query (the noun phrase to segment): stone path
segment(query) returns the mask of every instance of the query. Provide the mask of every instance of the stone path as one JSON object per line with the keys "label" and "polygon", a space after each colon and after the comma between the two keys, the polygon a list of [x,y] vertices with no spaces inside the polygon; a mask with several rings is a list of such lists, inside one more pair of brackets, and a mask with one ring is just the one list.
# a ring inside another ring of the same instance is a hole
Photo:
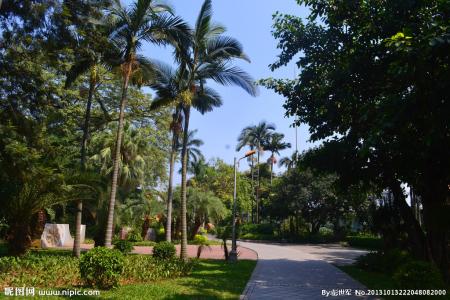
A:
{"label": "stone path", "polygon": [[[367,297],[354,296],[354,289],[365,289],[365,287],[331,264],[337,262],[344,264],[351,263],[355,257],[365,252],[360,250],[353,250],[335,245],[320,246],[314,245],[289,245],[240,242],[239,245],[255,250],[258,254],[258,263],[244,292],[240,299],[308,299],[314,300],[328,298],[322,295],[323,291],[332,292],[331,290],[342,291],[344,295],[334,296],[329,295],[328,299],[376,299]],[[352,290],[352,296],[345,295],[346,288]]]}

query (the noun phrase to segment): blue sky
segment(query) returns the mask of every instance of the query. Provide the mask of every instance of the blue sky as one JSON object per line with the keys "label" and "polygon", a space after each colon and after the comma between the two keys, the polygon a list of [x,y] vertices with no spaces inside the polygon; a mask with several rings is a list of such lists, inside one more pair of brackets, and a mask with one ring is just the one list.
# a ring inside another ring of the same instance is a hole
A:
{"label": "blue sky", "polygon": [[[198,135],[205,143],[202,150],[207,159],[218,157],[231,164],[234,156],[241,156],[244,150],[239,153],[234,152],[240,130],[246,126],[265,120],[275,124],[278,132],[285,133],[286,141],[292,143],[292,149],[281,152],[281,156],[289,156],[295,149],[295,130],[291,127],[292,119],[284,118],[285,111],[282,106],[284,99],[271,91],[260,87],[260,95],[254,99],[238,87],[224,87],[213,84],[209,84],[221,94],[224,100],[224,105],[214,111],[203,116],[196,112],[191,115],[190,129],[198,129]],[[298,6],[295,0],[270,1],[252,0],[214,0],[213,5],[214,14],[213,20],[227,27],[227,34],[239,40],[244,46],[244,50],[251,59],[252,63],[240,62],[236,63],[253,76],[256,80],[269,77],[284,78],[292,78],[296,72],[294,63],[272,73],[267,66],[274,62],[279,51],[276,47],[277,41],[271,36],[272,16],[276,11],[298,15],[306,16],[307,10],[303,7]],[[203,0],[172,0],[168,2],[175,8],[176,14],[180,16],[190,24],[193,25]],[[171,49],[160,48],[147,44],[142,50],[143,54],[151,58],[157,59],[168,63],[172,63]],[[301,152],[313,145],[307,142],[309,135],[306,127],[302,126],[298,130],[298,147]],[[241,170],[248,168],[247,163],[241,163]],[[264,159],[268,158],[270,154],[266,153]]]}

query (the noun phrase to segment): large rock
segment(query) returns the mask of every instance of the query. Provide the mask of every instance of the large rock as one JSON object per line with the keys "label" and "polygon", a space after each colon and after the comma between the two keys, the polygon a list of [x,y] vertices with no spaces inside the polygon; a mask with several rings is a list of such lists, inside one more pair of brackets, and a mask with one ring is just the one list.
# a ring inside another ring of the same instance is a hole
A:
{"label": "large rock", "polygon": [[154,228],[150,228],[147,230],[146,237],[145,235],[144,240],[149,241],[156,241],[156,232]]}
{"label": "large rock", "polygon": [[[74,240],[70,233],[69,224],[51,224],[47,223],[41,236],[41,248],[62,247],[73,247]],[[85,239],[85,232],[86,226],[81,224],[81,230],[80,235],[81,241],[79,242],[83,243]]]}

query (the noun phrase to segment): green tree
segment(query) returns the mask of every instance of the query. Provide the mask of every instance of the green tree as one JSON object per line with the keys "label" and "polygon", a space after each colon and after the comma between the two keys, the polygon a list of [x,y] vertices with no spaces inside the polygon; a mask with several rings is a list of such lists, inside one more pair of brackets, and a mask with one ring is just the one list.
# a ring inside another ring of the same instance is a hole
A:
{"label": "green tree", "polygon": [[139,85],[149,81],[154,77],[154,64],[142,56],[137,53],[145,40],[157,44],[165,44],[172,43],[177,47],[188,32],[188,28],[184,22],[177,17],[172,17],[170,7],[158,4],[151,0],[138,0],[130,10],[121,6],[120,1],[115,1],[113,6],[110,10],[113,20],[111,26],[110,40],[119,50],[121,56],[119,60],[120,68],[122,72],[123,84],[117,133],[113,158],[114,162],[112,175],[111,192],[108,213],[107,225],[105,235],[105,245],[111,248],[111,241],[113,230],[113,221],[120,161],[120,157],[124,124],[124,118],[127,101],[127,93],[130,80],[133,76]]}
{"label": "green tree", "polygon": [[[298,64],[301,71],[296,81],[268,79],[263,83],[288,98],[285,105],[288,115],[297,117],[297,122],[309,124],[312,141],[333,138],[323,146],[330,149],[323,152],[336,158],[331,149],[336,149],[345,157],[346,167],[338,170],[345,178],[361,178],[393,191],[395,205],[400,211],[403,221],[407,223],[408,237],[416,257],[429,259],[439,265],[444,274],[448,277],[448,230],[450,226],[447,216],[450,210],[448,202],[448,183],[450,179],[450,158],[444,149],[448,149],[450,144],[448,121],[450,110],[448,73],[449,69],[449,1],[394,1],[378,2],[350,1],[328,4],[320,0],[298,1],[309,7],[312,12],[305,21],[295,15],[275,15],[274,35],[279,41],[279,48],[283,49],[278,61],[272,65],[272,69],[285,65],[300,53]],[[424,228],[417,222],[408,205],[400,183],[407,182],[421,196],[424,215]]]}

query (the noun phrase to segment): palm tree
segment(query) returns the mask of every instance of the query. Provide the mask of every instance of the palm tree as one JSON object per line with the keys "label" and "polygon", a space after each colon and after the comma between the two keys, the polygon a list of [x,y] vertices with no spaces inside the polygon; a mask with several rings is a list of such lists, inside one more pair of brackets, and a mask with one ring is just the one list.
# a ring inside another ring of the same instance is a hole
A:
{"label": "palm tree", "polygon": [[276,162],[275,155],[276,154],[280,154],[279,152],[286,149],[291,147],[291,145],[292,144],[283,142],[284,136],[284,134],[278,133],[275,133],[271,134],[268,140],[263,145],[265,149],[271,152],[271,157],[270,155],[269,162],[271,167],[270,170],[271,174],[270,181],[272,185],[273,168],[273,164]]}
{"label": "palm tree", "polygon": [[278,164],[281,167],[285,167],[289,170],[293,168],[296,164],[298,159],[298,155],[296,151],[291,155],[293,156],[289,157],[285,157],[281,158]]}
{"label": "palm tree", "polygon": [[[203,103],[209,103],[211,100],[208,95],[208,88],[205,86],[208,79],[212,80],[223,85],[236,85],[241,87],[251,95],[255,96],[257,92],[253,79],[241,69],[230,64],[233,59],[243,59],[248,61],[247,57],[244,53],[241,44],[233,38],[224,36],[225,28],[212,22],[212,9],[211,0],[205,0],[202,6],[191,36],[189,46],[176,52],[176,57],[180,64],[179,78],[181,79],[179,88],[178,95],[174,100],[177,105],[181,105],[184,117],[183,142],[181,160],[182,164],[181,195],[181,230],[182,234],[180,255],[182,259],[187,259],[187,236],[186,209],[187,157],[188,153],[187,148],[190,116],[191,108],[203,107]],[[219,97],[215,93],[214,98]],[[197,99],[197,103],[193,102]]]}
{"label": "palm tree", "polygon": [[[181,66],[176,71],[169,66],[163,64],[159,64],[155,81],[149,86],[156,91],[156,97],[151,105],[151,109],[157,109],[168,104],[175,104],[173,119],[171,126],[172,136],[172,145],[169,166],[169,177],[167,207],[166,240],[170,242],[172,234],[172,221],[173,183],[174,166],[177,154],[180,149],[180,141],[179,136],[182,131],[183,109],[182,104],[180,101],[183,89],[186,85],[186,74]],[[214,107],[218,107],[222,105],[222,100],[219,94],[212,89],[205,87],[202,94],[195,94],[191,105],[202,114],[212,111]]]}
{"label": "palm tree", "polygon": [[[262,145],[266,144],[275,128],[275,125],[268,123],[262,120],[258,125],[254,125],[245,127],[241,132],[238,138],[238,144],[236,149],[237,151],[241,150],[245,146],[249,146],[251,150],[255,149],[259,150],[257,152],[258,180],[258,184],[255,195],[256,209],[256,223],[259,223],[259,199],[260,185],[261,183],[259,174],[260,172],[260,156],[264,150]],[[253,180],[253,173],[252,178]]]}
{"label": "palm tree", "polygon": [[[100,70],[102,67],[110,68],[111,62],[115,55],[113,45],[109,44],[107,38],[104,37],[106,28],[100,24],[96,24],[93,22],[86,22],[87,29],[85,35],[74,38],[77,42],[76,49],[76,58],[75,62],[68,72],[66,78],[65,87],[69,88],[80,76],[88,74],[88,92],[84,120],[82,128],[83,133],[82,137],[80,153],[80,165],[81,173],[86,173],[86,168],[87,146],[89,138],[89,131],[91,115],[91,107],[95,92],[99,85],[101,78]],[[75,235],[73,249],[73,254],[76,258],[80,256],[80,236],[82,219],[83,201],[78,198],[75,223]]]}
{"label": "palm tree", "polygon": [[119,0],[115,0],[111,9],[110,9],[113,19],[111,23],[112,28],[110,38],[111,42],[119,49],[121,54],[119,62],[123,80],[122,91],[122,96],[120,102],[119,122],[116,138],[110,200],[109,204],[108,215],[105,237],[105,246],[111,247],[111,241],[113,229],[113,221],[118,179],[125,110],[127,103],[127,94],[130,78],[135,77],[138,84],[143,84],[153,77],[155,73],[155,65],[147,59],[137,53],[144,41],[151,42],[159,45],[171,43],[178,47],[182,44],[188,34],[189,30],[188,26],[179,18],[172,15],[172,11],[170,7],[166,5],[157,3],[151,0],[139,0],[133,4],[130,9],[122,7]]}
{"label": "palm tree", "polygon": [[248,60],[242,49],[242,45],[236,40],[222,35],[225,30],[222,26],[216,25],[212,23],[212,9],[211,0],[205,0],[202,6],[192,35],[192,39],[190,47],[184,56],[188,74],[187,84],[183,90],[182,95],[182,101],[184,116],[184,126],[182,156],[181,208],[182,233],[181,252],[181,258],[187,259],[187,235],[186,212],[186,205],[187,191],[186,187],[187,179],[186,175],[187,171],[188,151],[187,147],[188,139],[190,112],[194,95],[203,95],[205,91],[205,82],[209,79],[223,85],[236,85],[241,87],[251,95],[255,96],[257,92],[254,82],[248,74],[236,67],[230,66],[230,62],[236,58]]}

